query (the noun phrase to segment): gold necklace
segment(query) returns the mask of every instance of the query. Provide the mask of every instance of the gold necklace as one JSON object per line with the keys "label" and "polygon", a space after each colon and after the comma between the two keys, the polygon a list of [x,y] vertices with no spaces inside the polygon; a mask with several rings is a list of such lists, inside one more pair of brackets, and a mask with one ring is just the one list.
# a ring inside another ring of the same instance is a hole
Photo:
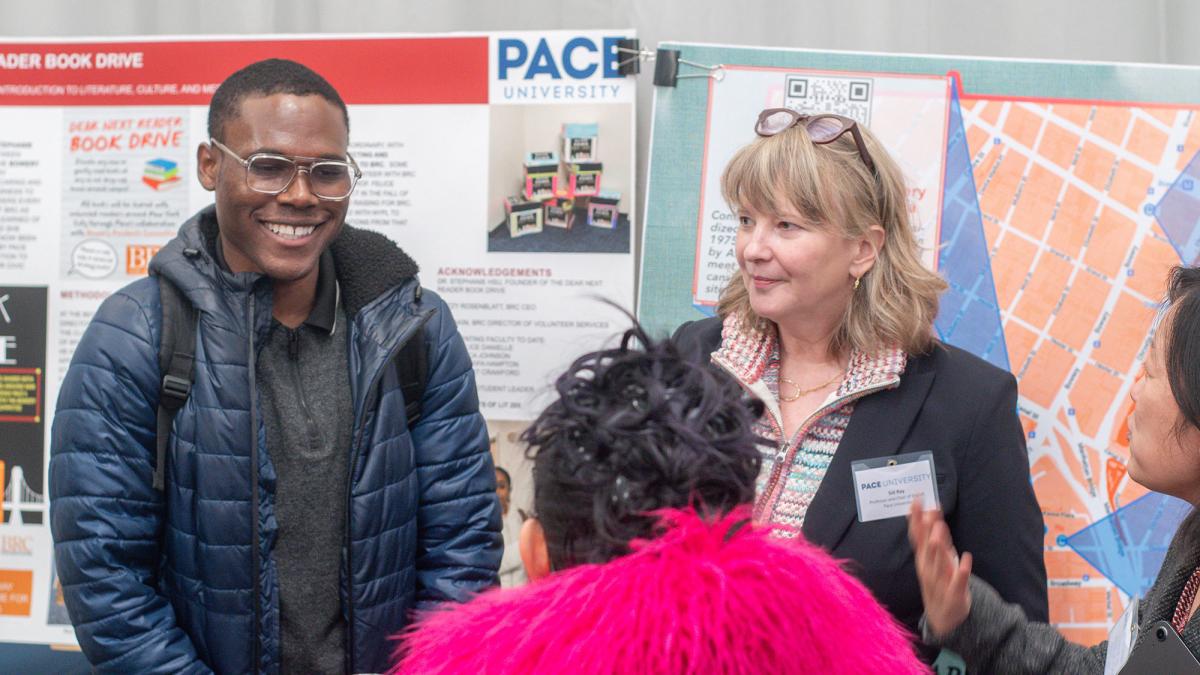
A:
{"label": "gold necklace", "polygon": [[784,402],[791,402],[797,400],[803,396],[809,394],[822,390],[839,381],[844,378],[844,371],[837,373],[834,377],[822,384],[812,388],[807,389],[803,389],[794,381],[789,378],[784,377],[780,377],[780,384],[787,384],[791,386],[795,389],[795,393],[790,396],[779,395],[780,400]]}

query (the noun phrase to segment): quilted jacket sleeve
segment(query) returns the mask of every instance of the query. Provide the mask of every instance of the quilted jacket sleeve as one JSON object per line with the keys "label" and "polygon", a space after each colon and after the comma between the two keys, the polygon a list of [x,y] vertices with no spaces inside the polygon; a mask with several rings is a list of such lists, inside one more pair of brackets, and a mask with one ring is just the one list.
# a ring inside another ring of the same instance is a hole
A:
{"label": "quilted jacket sleeve", "polygon": [[464,601],[473,594],[498,584],[497,572],[502,554],[501,520],[486,426],[481,414],[472,365],[464,343],[447,306],[431,292],[426,292],[427,301],[435,304],[436,310],[425,330],[428,349],[429,375],[423,401],[423,416],[412,431],[421,494],[418,515],[417,590],[418,609],[447,600]]}
{"label": "quilted jacket sleeve", "polygon": [[[56,563],[65,601],[82,650],[99,673],[202,673],[211,671],[199,660],[193,645],[177,624],[171,604],[156,590],[164,506],[162,495],[152,487],[158,383],[157,343],[160,318],[156,303],[139,302],[130,291],[119,292],[105,301],[93,319],[78,346],[62,386],[53,423],[49,477],[51,499],[50,516]],[[147,296],[153,281],[143,280],[141,288]]]}

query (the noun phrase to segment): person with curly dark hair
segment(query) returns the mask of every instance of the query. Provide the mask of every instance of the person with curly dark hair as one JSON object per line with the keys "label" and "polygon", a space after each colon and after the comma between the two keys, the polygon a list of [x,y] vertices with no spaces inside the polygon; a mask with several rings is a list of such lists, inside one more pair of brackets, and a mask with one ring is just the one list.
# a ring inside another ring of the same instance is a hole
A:
{"label": "person with curly dark hair", "polygon": [[463,606],[427,614],[401,638],[395,672],[434,673],[525,672],[619,673],[924,672],[904,630],[838,562],[805,541],[769,537],[769,528],[752,525],[749,510],[761,461],[754,428],[763,404],[745,395],[730,376],[684,358],[674,343],[653,341],[637,326],[625,332],[618,346],[580,356],[555,383],[558,397],[522,435],[534,464],[535,515],[523,524],[520,549],[532,584],[521,588],[490,591]]}

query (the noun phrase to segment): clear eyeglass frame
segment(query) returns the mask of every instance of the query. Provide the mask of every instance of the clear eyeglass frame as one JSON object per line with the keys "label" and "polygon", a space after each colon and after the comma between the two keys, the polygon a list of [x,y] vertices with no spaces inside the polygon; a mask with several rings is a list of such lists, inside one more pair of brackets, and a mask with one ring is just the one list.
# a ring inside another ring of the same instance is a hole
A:
{"label": "clear eyeglass frame", "polygon": [[[343,201],[350,196],[362,176],[362,172],[353,157],[347,152],[347,161],[297,156],[293,157],[274,153],[255,153],[244,158],[214,138],[209,138],[209,144],[221,150],[240,163],[246,171],[246,184],[250,189],[263,194],[276,195],[288,190],[301,172],[307,173],[310,190],[319,198],[328,201]],[[267,169],[272,163],[279,163],[274,171]],[[337,185],[344,180],[346,185]],[[283,166],[291,167],[281,171]]]}

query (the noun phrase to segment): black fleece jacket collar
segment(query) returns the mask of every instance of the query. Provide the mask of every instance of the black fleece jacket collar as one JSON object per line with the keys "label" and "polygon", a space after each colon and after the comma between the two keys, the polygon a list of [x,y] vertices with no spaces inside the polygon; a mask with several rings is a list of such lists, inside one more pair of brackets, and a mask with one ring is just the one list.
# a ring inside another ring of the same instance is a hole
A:
{"label": "black fleece jacket collar", "polygon": [[[353,227],[346,224],[327,250],[332,254],[338,282],[341,287],[341,301],[351,316],[384,292],[417,275],[419,271],[417,263],[393,242],[382,234]],[[209,206],[198,214],[198,225],[208,252],[216,260],[216,252],[219,229],[214,208]]]}

